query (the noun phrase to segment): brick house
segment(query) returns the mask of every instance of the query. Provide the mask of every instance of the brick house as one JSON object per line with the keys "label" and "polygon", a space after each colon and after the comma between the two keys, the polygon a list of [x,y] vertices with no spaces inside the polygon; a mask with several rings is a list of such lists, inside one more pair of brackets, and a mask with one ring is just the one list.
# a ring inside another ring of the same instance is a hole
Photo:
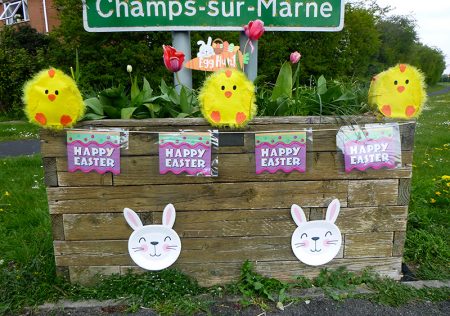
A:
{"label": "brick house", "polygon": [[57,16],[57,10],[53,4],[53,0],[0,0],[0,27],[3,25],[18,25],[23,23],[27,23],[41,33],[49,33],[54,27],[59,25],[59,20]]}

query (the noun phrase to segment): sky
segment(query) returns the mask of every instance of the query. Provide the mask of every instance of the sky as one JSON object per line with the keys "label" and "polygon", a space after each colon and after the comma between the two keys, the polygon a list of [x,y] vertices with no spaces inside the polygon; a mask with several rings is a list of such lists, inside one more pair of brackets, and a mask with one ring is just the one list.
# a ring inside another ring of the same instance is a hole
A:
{"label": "sky", "polygon": [[450,74],[450,0],[375,0],[382,7],[390,6],[394,9],[389,14],[413,16],[417,24],[416,30],[418,34],[420,42],[428,46],[438,48],[445,54],[447,68],[443,73]]}

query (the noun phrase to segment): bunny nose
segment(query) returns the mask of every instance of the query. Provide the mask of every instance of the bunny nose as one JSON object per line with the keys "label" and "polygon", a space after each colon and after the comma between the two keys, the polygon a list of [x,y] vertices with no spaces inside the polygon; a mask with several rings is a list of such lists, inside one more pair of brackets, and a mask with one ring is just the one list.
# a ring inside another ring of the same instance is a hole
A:
{"label": "bunny nose", "polygon": [[312,237],[311,239],[315,241],[319,240],[319,237]]}
{"label": "bunny nose", "polygon": [[49,94],[48,97],[49,100],[53,102],[56,98],[56,95],[52,94]]}
{"label": "bunny nose", "polygon": [[225,94],[226,97],[229,98],[232,96],[232,92],[230,91],[226,91]]}
{"label": "bunny nose", "polygon": [[152,242],[150,243],[155,246],[159,244],[159,242],[154,241]]}
{"label": "bunny nose", "polygon": [[405,89],[405,87],[403,86],[398,86],[397,89],[399,93],[402,93]]}

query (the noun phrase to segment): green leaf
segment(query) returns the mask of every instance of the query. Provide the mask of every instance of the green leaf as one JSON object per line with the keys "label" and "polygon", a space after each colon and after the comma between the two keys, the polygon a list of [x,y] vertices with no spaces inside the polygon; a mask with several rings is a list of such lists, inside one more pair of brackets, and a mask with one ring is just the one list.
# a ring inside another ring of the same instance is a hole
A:
{"label": "green leaf", "polygon": [[85,115],[83,119],[86,120],[97,120],[106,118],[107,117],[103,115],[99,115],[95,113],[89,113],[85,114]]}
{"label": "green leaf", "polygon": [[104,111],[107,115],[109,118],[114,119],[120,119],[121,117],[121,112],[116,108],[112,106],[107,105],[103,107]]}
{"label": "green leaf", "polygon": [[161,79],[161,82],[160,89],[163,94],[168,94],[169,87],[167,85],[163,79]]}
{"label": "green leaf", "polygon": [[96,97],[92,97],[94,98],[91,98],[84,100],[84,104],[85,104],[87,108],[91,109],[94,113],[100,116],[103,116],[104,114],[103,108],[101,103],[99,99]]}
{"label": "green leaf", "polygon": [[160,111],[161,110],[161,106],[157,104],[149,103],[144,103],[144,106],[148,108],[151,112],[155,112],[156,113]]}
{"label": "green leaf", "polygon": [[271,100],[274,101],[281,97],[286,97],[291,98],[292,96],[292,70],[291,63],[289,62],[285,62],[282,66],[279,73],[272,93]]}
{"label": "green leaf", "polygon": [[260,282],[254,282],[253,285],[255,290],[259,290],[259,289],[263,288],[263,284]]}
{"label": "green leaf", "polygon": [[191,107],[188,101],[188,98],[186,90],[184,86],[182,86],[180,93],[180,107],[182,112],[185,113],[190,114],[192,111]]}
{"label": "green leaf", "polygon": [[130,119],[132,116],[134,112],[137,108],[138,107],[126,107],[128,108],[123,108],[121,111],[121,119]]}
{"label": "green leaf", "polygon": [[150,85],[146,78],[144,76],[143,78],[143,90],[142,88],[143,94],[143,101],[144,103],[149,102],[151,102],[150,99],[151,101],[153,90]]}
{"label": "green leaf", "polygon": [[185,113],[179,113],[177,116],[177,118],[185,118],[189,116],[189,114]]}
{"label": "green leaf", "polygon": [[137,80],[137,76],[135,76],[133,82],[132,80],[131,91],[131,98],[132,100],[137,98],[141,91],[140,90],[138,86]]}
{"label": "green leaf", "polygon": [[177,105],[180,105],[180,97],[175,89],[176,88],[171,87],[167,89],[169,90],[168,91],[167,95],[169,99],[169,101]]}
{"label": "green leaf", "polygon": [[325,77],[322,75],[321,75],[318,80],[317,85],[317,93],[321,95],[327,92],[327,83]]}

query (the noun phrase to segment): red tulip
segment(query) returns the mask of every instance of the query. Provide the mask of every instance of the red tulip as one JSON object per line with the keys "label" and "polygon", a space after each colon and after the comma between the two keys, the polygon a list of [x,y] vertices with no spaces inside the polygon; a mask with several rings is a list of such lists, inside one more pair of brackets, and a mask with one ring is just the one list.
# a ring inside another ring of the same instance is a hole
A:
{"label": "red tulip", "polygon": [[164,53],[163,58],[165,66],[170,72],[177,72],[181,70],[182,69],[185,56],[183,52],[177,50],[171,46],[167,45],[163,45],[163,49]]}
{"label": "red tulip", "polygon": [[259,39],[263,34],[265,30],[264,27],[264,22],[258,19],[259,20],[251,21],[247,24],[249,25],[245,25],[244,28],[245,33],[248,38],[253,41],[259,40]]}

